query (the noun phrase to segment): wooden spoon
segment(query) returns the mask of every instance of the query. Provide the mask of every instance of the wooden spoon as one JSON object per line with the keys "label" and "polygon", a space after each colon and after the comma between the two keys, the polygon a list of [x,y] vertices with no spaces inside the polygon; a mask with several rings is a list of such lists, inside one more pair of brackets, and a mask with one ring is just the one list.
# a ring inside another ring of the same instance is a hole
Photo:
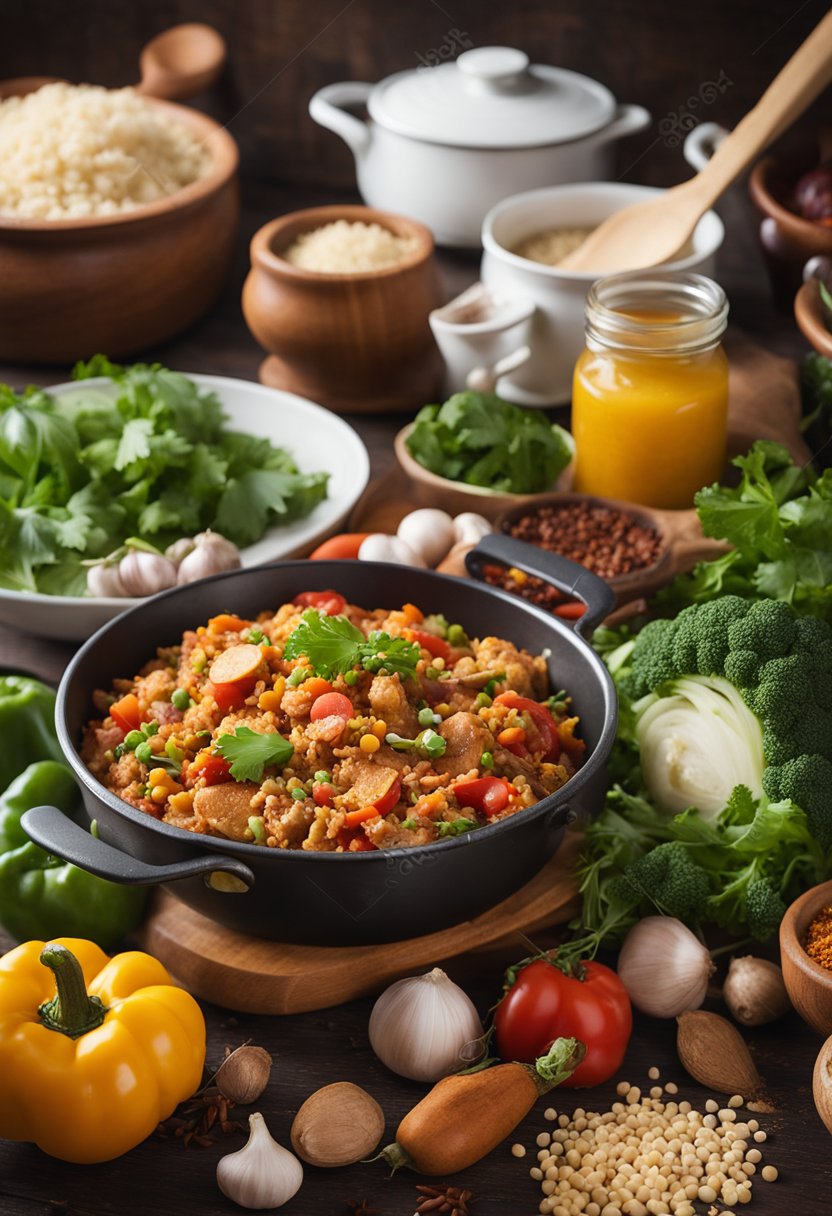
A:
{"label": "wooden spoon", "polygon": [[609,274],[648,267],[672,260],[689,239],[701,217],[774,137],[791,124],[832,80],[832,11],[828,13],[787,63],[758,102],[717,149],[710,161],[696,176],[650,200],[625,208],[606,219],[578,248],[560,263],[558,269]]}
{"label": "wooden spoon", "polygon": [[180,100],[194,96],[208,88],[216,81],[225,63],[227,50],[223,37],[210,26],[200,23],[187,23],[174,26],[156,36],[142,50],[140,57],[141,80],[135,87],[138,92],[157,98],[169,100]]}

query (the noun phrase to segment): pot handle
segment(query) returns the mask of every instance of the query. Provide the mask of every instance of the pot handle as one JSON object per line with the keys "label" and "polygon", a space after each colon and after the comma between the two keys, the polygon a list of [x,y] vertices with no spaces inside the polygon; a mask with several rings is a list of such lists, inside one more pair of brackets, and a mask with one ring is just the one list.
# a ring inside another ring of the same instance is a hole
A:
{"label": "pot handle", "polygon": [[727,129],[714,122],[707,122],[700,124],[693,128],[684,140],[683,153],[685,160],[698,172],[704,169],[718,146],[729,133]]}
{"label": "pot handle", "polygon": [[616,603],[615,593],[609,585],[595,574],[579,564],[569,559],[508,536],[492,533],[481,538],[476,547],[466,555],[465,563],[470,575],[483,581],[483,567],[491,561],[496,561],[547,581],[562,591],[574,596],[586,605],[586,611],[574,624],[575,631],[586,636],[613,611]]}
{"label": "pot handle", "polygon": [[589,138],[599,145],[636,133],[651,124],[652,117],[649,111],[640,105],[632,104],[619,104],[616,109],[615,115],[609,123],[594,135]]}
{"label": "pot handle", "polygon": [[39,806],[26,811],[21,818],[22,826],[32,840],[53,855],[99,877],[125,885],[146,886],[202,875],[208,885],[217,890],[231,892],[246,891],[255,885],[255,875],[244,862],[221,854],[205,855],[166,865],[151,865],[129,855],[93,835],[53,806]]}
{"label": "pot handle", "polygon": [[374,86],[365,82],[340,82],[325,86],[314,94],[310,100],[308,109],[311,116],[317,123],[339,135],[357,156],[367,150],[371,139],[369,124],[347,112],[343,106],[366,104]]}

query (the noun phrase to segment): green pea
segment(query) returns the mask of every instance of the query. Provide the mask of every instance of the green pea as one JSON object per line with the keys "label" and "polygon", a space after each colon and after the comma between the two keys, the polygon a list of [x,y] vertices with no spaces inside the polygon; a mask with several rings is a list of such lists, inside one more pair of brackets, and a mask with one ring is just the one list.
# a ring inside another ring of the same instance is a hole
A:
{"label": "green pea", "polygon": [[348,670],[343,676],[345,683],[349,686],[354,686],[358,680],[358,673],[353,670]]}
{"label": "green pea", "polygon": [[453,624],[448,627],[447,639],[450,645],[458,648],[467,647],[469,644],[469,639],[467,634],[460,624]]}
{"label": "green pea", "polygon": [[488,769],[494,768],[494,759],[492,754],[490,751],[486,751],[481,755],[480,762],[481,766]]}
{"label": "green pea", "polygon": [[314,781],[321,783],[328,783],[332,781],[331,775],[325,770],[319,770],[314,773]]}
{"label": "green pea", "polygon": [[148,742],[144,741],[135,748],[135,755],[139,762],[147,766],[151,762],[153,754]]}
{"label": "green pea", "polygon": [[438,680],[440,676],[440,670],[432,666],[431,666],[426,669],[425,674],[427,678],[434,680]]}
{"label": "green pea", "polygon": [[298,801],[306,800],[307,795],[306,791],[301,787],[296,787],[290,791],[292,799]]}
{"label": "green pea", "polygon": [[176,688],[171,695],[171,703],[177,710],[184,711],[188,709],[191,703],[191,699],[187,691],[182,688]]}
{"label": "green pea", "polygon": [[173,761],[180,764],[184,758],[184,752],[179,748],[176,745],[172,739],[167,739],[165,746],[165,754]]}
{"label": "green pea", "polygon": [[493,703],[493,698],[484,692],[479,692],[474,703],[476,708],[481,708],[490,707]]}
{"label": "green pea", "polygon": [[137,746],[145,741],[145,737],[140,730],[132,730],[127,733],[123,742],[125,750],[133,751]]}
{"label": "green pea", "polygon": [[419,821],[415,818],[409,817],[402,822],[401,827],[407,830],[416,830],[419,826]]}

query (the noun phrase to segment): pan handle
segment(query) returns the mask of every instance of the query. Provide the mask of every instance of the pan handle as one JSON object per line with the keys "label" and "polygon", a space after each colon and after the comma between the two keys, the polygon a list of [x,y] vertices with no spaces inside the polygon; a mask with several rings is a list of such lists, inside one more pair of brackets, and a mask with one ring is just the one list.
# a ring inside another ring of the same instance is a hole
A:
{"label": "pan handle", "polygon": [[22,826],[32,840],[50,853],[95,875],[124,885],[147,886],[202,875],[209,886],[220,891],[237,892],[246,891],[255,885],[255,875],[244,862],[221,854],[210,854],[167,865],[151,865],[129,855],[94,836],[54,806],[39,806],[26,811],[21,819]]}
{"label": "pan handle", "polygon": [[616,602],[615,593],[605,581],[581,565],[560,555],[552,553],[520,540],[497,533],[483,536],[475,548],[466,555],[465,563],[470,575],[483,581],[483,567],[491,561],[519,569],[528,574],[542,579],[552,584],[560,590],[581,600],[586,606],[586,611],[574,624],[575,631],[584,636],[589,635],[600,622],[613,611]]}

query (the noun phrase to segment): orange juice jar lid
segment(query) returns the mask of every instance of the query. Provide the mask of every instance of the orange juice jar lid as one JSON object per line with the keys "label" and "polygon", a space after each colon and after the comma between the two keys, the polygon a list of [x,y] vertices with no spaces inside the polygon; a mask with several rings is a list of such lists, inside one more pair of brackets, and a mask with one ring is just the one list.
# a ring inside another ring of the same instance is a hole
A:
{"label": "orange juice jar lid", "polygon": [[724,291],[716,282],[700,274],[646,270],[606,277],[595,282],[589,292],[586,304],[586,340],[590,350],[615,350],[657,355],[693,354],[711,349],[719,343],[727,325],[728,303]]}

